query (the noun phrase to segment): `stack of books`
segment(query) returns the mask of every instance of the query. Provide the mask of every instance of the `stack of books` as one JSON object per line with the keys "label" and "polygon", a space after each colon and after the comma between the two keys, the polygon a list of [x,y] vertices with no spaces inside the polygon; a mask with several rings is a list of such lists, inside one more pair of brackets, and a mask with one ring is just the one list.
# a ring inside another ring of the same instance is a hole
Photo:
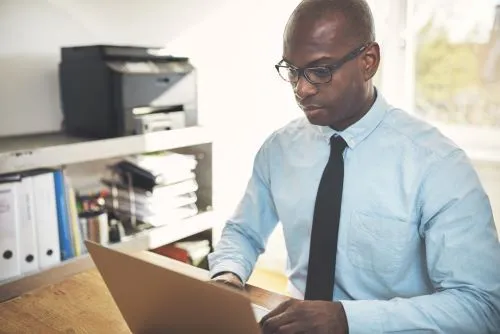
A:
{"label": "stack of books", "polygon": [[196,157],[192,155],[187,155],[171,152],[163,152],[159,154],[140,155],[129,157],[114,164],[110,167],[112,177],[103,179],[102,183],[108,188],[109,194],[106,200],[107,209],[120,217],[125,217],[131,220],[155,226],[160,226],[175,222],[198,214],[196,191],[199,189],[196,180],[195,170],[197,163]]}

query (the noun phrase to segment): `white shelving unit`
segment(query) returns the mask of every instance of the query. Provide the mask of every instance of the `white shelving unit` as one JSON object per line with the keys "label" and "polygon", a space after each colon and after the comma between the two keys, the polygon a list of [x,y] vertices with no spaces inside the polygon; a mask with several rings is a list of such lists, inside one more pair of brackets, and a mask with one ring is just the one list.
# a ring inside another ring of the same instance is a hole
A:
{"label": "white shelving unit", "polygon": [[48,134],[41,135],[0,138],[0,174],[15,172],[39,168],[49,168],[54,166],[67,165],[128,155],[181,148],[211,143],[212,137],[207,129],[200,127],[189,127],[187,128],[145,134],[98,140],[93,140],[70,137],[60,134]]}
{"label": "white shelving unit", "polygon": [[[212,203],[212,137],[210,132],[202,127],[197,126],[185,128],[116,138],[95,140],[70,137],[63,134],[49,134],[4,138],[0,138],[0,174],[13,173],[42,168],[54,168],[102,160],[117,158],[129,155],[169,150],[181,153],[194,154],[199,157],[196,172],[196,176],[199,188],[197,194],[200,213],[195,216],[158,227],[145,230],[136,234],[124,237],[120,243],[110,244],[109,247],[132,252],[153,249],[212,229],[216,223],[215,214],[211,211]],[[80,262],[83,271],[90,265],[88,255],[83,255],[78,257],[61,262],[58,266],[64,267],[69,265],[78,267]],[[12,280],[25,279],[38,274],[33,273]],[[9,282],[0,282],[0,286],[4,284]]]}

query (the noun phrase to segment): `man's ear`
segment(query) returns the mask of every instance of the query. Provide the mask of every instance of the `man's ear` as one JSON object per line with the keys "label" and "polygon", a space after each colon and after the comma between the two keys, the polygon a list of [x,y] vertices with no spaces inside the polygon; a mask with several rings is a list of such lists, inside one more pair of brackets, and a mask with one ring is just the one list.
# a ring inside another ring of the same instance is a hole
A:
{"label": "man's ear", "polygon": [[380,49],[378,43],[374,42],[365,50],[362,63],[363,68],[362,69],[365,81],[367,81],[373,78],[377,71],[380,63]]}

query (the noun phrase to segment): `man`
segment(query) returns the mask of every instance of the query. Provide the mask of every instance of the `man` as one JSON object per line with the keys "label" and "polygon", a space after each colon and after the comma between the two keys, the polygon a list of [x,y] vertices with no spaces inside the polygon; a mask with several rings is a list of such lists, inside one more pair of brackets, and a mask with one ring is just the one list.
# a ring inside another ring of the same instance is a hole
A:
{"label": "man", "polygon": [[294,121],[273,133],[264,143],[255,157],[253,172],[246,191],[235,213],[227,223],[215,251],[209,258],[213,280],[241,287],[251,274],[256,261],[278,221],[282,222],[288,257],[288,274],[292,299],[271,311],[261,322],[263,333],[500,333],[500,248],[488,199],[470,162],[462,150],[431,126],[388,104],[371,82],[380,62],[379,47],[375,41],[373,21],[369,7],[364,0],[310,0],[301,2],[289,19],[284,33],[283,56],[277,67],[284,80],[290,81],[298,103],[307,117]]}

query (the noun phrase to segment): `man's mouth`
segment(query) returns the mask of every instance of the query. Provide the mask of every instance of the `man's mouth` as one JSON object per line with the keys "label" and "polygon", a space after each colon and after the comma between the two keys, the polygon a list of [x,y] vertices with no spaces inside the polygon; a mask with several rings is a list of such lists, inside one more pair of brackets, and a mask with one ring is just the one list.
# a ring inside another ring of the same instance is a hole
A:
{"label": "man's mouth", "polygon": [[323,107],[315,105],[310,105],[308,106],[301,106],[301,109],[306,112],[309,112],[321,109],[323,109]]}

